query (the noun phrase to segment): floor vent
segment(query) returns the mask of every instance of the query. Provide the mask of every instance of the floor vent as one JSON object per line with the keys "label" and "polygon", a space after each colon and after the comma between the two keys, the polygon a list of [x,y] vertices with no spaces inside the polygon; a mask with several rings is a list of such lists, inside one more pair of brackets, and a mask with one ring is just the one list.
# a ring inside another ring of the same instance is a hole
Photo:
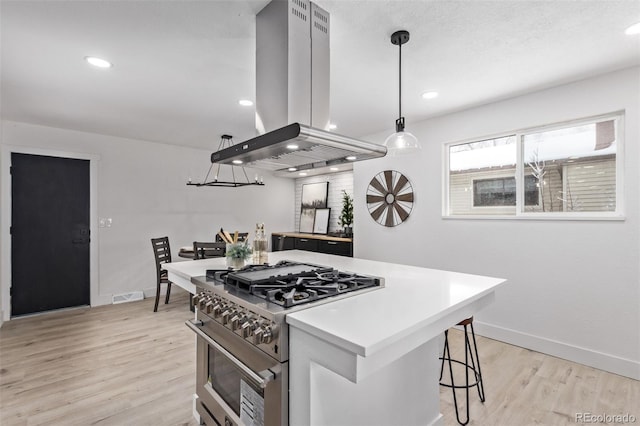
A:
{"label": "floor vent", "polygon": [[112,303],[115,304],[143,300],[144,296],[142,291],[136,291],[132,292],[126,293],[121,294],[113,295],[112,299]]}

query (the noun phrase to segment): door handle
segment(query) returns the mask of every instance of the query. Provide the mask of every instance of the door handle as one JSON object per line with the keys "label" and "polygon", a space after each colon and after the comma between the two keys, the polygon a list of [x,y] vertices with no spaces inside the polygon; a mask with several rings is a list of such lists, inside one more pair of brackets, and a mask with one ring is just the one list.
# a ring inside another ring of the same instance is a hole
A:
{"label": "door handle", "polygon": [[184,323],[193,331],[208,344],[216,349],[254,381],[263,389],[267,386],[269,382],[275,380],[275,374],[268,369],[260,372],[255,372],[248,367],[205,333],[199,327],[204,323],[199,320],[189,320]]}

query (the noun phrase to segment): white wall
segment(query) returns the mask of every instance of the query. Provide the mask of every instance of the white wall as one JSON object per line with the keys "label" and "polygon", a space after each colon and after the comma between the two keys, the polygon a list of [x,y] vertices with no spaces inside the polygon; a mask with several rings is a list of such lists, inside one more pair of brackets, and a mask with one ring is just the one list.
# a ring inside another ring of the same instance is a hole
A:
{"label": "white wall", "polygon": [[[290,207],[294,202],[294,180],[278,178],[259,171],[264,177],[265,187],[223,188],[201,188],[185,186],[188,178],[199,181],[203,178],[209,166],[210,151],[27,124],[4,121],[2,125],[3,154],[8,155],[8,146],[90,154],[99,157],[97,161],[97,216],[112,218],[113,227],[92,229],[92,238],[98,240],[98,295],[92,294],[92,304],[111,303],[111,295],[144,289],[155,296],[155,265],[150,243],[150,238],[168,235],[174,260],[183,260],[177,256],[179,247],[191,245],[194,240],[213,241],[216,232],[221,226],[230,231],[238,230],[253,233],[257,222],[264,222],[267,232],[294,228],[294,214]],[[9,313],[8,289],[10,277],[9,265],[10,247],[4,232],[1,247],[2,271],[3,308],[6,320]],[[10,194],[8,169],[1,169],[3,229],[8,222],[7,214]],[[248,171],[250,178],[256,173]]]}
{"label": "white wall", "polygon": [[342,209],[342,190],[346,191],[349,195],[353,195],[353,171],[328,174],[295,179],[295,203],[294,207],[295,217],[295,231],[299,231],[299,225],[301,209],[302,191],[302,186],[305,184],[321,182],[329,182],[328,190],[327,207],[330,208],[329,232],[335,232],[340,231],[344,228],[338,224],[339,219]]}
{"label": "white wall", "polygon": [[[640,111],[640,68],[632,68],[444,116],[418,123],[407,123],[407,129],[415,134],[424,146],[421,154],[413,157],[388,157],[354,164],[355,215],[358,219],[354,227],[354,254],[358,257],[391,261],[448,270],[508,278],[508,283],[499,291],[496,303],[477,316],[477,331],[484,335],[635,378],[640,380],[640,209],[639,205],[640,181],[639,117]],[[502,132],[612,112],[625,109],[624,146],[624,196],[626,217],[624,221],[575,221],[442,219],[442,147],[445,143],[496,134]],[[389,168],[403,172],[411,181],[417,196],[410,219],[396,228],[384,228],[368,217],[365,201],[366,185],[375,174]],[[377,134],[370,139],[382,142],[387,135]]]}

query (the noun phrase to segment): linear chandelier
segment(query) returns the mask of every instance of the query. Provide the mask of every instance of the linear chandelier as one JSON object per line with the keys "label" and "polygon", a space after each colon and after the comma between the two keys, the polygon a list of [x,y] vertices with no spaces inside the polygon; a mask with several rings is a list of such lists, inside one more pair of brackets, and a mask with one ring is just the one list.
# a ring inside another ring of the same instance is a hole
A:
{"label": "linear chandelier", "polygon": [[[217,162],[217,166],[213,180],[207,181],[215,163],[211,163],[211,164],[203,182],[199,183],[193,183],[190,177],[186,185],[200,187],[206,186],[213,187],[239,187],[253,185],[258,185],[263,186],[264,184],[261,176],[259,180],[257,174],[253,181],[249,180],[244,166],[224,165],[231,168],[232,181],[227,181],[219,180],[221,164]],[[226,134],[222,134],[220,143],[218,147],[218,151],[233,146],[233,136]],[[240,168],[245,179],[244,181],[238,181],[236,178],[236,168]]]}

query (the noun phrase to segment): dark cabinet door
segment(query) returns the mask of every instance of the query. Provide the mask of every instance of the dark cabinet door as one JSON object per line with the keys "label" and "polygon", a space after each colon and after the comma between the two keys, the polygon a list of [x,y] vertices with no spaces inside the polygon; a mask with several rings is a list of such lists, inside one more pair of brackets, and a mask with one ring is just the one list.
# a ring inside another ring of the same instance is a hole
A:
{"label": "dark cabinet door", "polygon": [[272,235],[272,250],[273,252],[285,250],[292,250],[295,248],[294,239],[295,238],[279,235]]}
{"label": "dark cabinet door", "polygon": [[295,238],[295,249],[311,251],[316,252],[318,251],[318,240],[306,238]]}
{"label": "dark cabinet door", "polygon": [[333,241],[329,241],[321,240],[318,243],[318,251],[324,253],[352,257],[352,242]]}

